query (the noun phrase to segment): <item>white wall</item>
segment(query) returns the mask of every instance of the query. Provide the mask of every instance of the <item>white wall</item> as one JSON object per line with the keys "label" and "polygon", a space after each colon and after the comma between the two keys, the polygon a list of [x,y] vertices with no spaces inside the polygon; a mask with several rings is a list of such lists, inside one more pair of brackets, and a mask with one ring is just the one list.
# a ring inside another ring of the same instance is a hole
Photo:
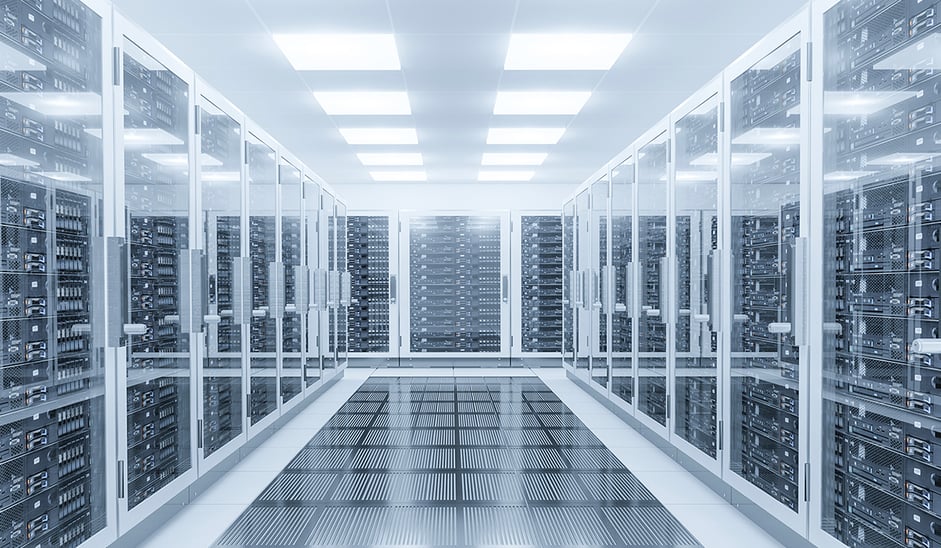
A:
{"label": "white wall", "polygon": [[478,183],[462,185],[449,184],[437,185],[429,183],[388,183],[384,184],[338,184],[332,185],[351,211],[374,210],[529,210],[544,210],[559,211],[565,198],[573,192],[577,185],[544,185],[524,183]]}

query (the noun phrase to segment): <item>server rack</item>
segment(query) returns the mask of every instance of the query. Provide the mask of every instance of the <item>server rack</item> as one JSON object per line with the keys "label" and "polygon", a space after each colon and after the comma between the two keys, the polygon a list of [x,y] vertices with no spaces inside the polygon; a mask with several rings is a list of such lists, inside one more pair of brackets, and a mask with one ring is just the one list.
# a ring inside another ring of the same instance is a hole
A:
{"label": "server rack", "polygon": [[245,229],[243,118],[238,110],[201,81],[197,80],[198,101],[196,127],[198,150],[197,159],[199,183],[198,209],[200,216],[199,248],[205,250],[205,332],[200,335],[198,364],[199,410],[197,423],[199,471],[208,470],[239,449],[246,438],[245,411],[246,393],[244,352],[250,310],[246,309],[247,302],[243,297],[248,282]]}
{"label": "server rack", "polygon": [[583,375],[587,378],[591,368],[592,345],[592,288],[591,279],[594,264],[591,259],[592,243],[595,233],[591,225],[591,188],[587,187],[575,197],[575,221],[576,240],[574,249],[576,266],[574,294],[575,304],[573,315],[576,336],[574,366],[578,373]]}
{"label": "server rack", "polygon": [[822,283],[814,288],[822,321],[813,329],[814,362],[823,364],[821,390],[814,393],[815,414],[823,418],[813,457],[820,457],[812,495],[812,540],[822,546],[933,546],[941,542],[941,491],[936,480],[941,472],[937,431],[941,428],[937,408],[939,356],[938,291],[941,224],[934,209],[941,197],[941,143],[937,111],[941,97],[941,33],[937,24],[938,2],[867,2],[846,0],[818,2],[814,6],[814,43],[820,45],[814,67],[814,113],[813,135],[820,139],[814,167],[815,179],[823,181],[811,222],[823,229],[814,257],[822,257]]}
{"label": "server rack", "polygon": [[320,263],[321,267],[317,277],[319,300],[322,304],[321,329],[321,339],[322,365],[325,370],[331,370],[336,369],[338,365],[334,335],[337,329],[336,312],[339,296],[339,279],[334,277],[336,266],[336,201],[335,196],[324,190],[321,194],[321,232],[326,235],[326,239],[322,241]]}
{"label": "server rack", "polygon": [[563,331],[563,344],[562,361],[563,365],[574,369],[576,354],[577,330],[577,299],[578,269],[576,247],[577,234],[576,209],[575,199],[572,199],[564,204],[562,209],[563,251],[562,263],[563,267],[563,305],[562,309]]}
{"label": "server rack", "polygon": [[725,225],[720,199],[724,169],[720,127],[722,82],[719,78],[694,95],[672,114],[673,178],[673,210],[671,214],[675,237],[676,270],[674,296],[677,310],[672,368],[673,402],[671,436],[677,446],[701,464],[716,473],[720,471],[720,405],[722,393],[720,369],[720,337],[722,318],[720,311],[721,279],[721,251],[724,246],[723,232]]}
{"label": "server rack", "polygon": [[114,205],[108,191],[112,174],[103,153],[113,142],[99,130],[111,117],[104,108],[110,98],[102,81],[111,66],[102,44],[109,43],[111,19],[102,3],[63,2],[60,6],[37,6],[27,2],[9,2],[5,7],[5,20],[14,22],[0,33],[0,53],[6,61],[0,75],[6,115],[0,138],[2,164],[0,171],[0,275],[4,297],[0,312],[3,382],[0,394],[0,464],[5,472],[0,501],[0,536],[25,543],[76,544],[88,539],[105,544],[116,532],[115,508],[106,503],[116,494],[114,479],[115,426],[104,413],[115,405],[113,378],[105,372],[115,370],[114,354],[106,351],[103,267],[106,224],[113,221],[108,208]]}
{"label": "server rack", "polygon": [[398,218],[394,213],[381,211],[353,212],[348,219],[348,268],[351,278],[351,301],[348,315],[350,359],[368,359],[370,363],[383,362],[387,364],[397,364],[399,347],[397,270],[398,260],[396,247],[398,231]]}
{"label": "server rack", "polygon": [[347,237],[348,220],[347,207],[341,200],[337,199],[336,204],[336,219],[335,224],[336,236],[333,242],[336,265],[334,275],[336,282],[330,285],[337,287],[337,293],[334,300],[337,304],[335,312],[336,324],[333,334],[333,340],[335,341],[337,366],[341,367],[348,362],[348,311],[351,301],[351,278],[348,270],[347,253],[348,242]]}
{"label": "server rack", "polygon": [[589,379],[607,390],[610,380],[610,352],[612,331],[607,327],[611,324],[610,306],[607,301],[610,295],[609,279],[610,271],[609,267],[611,232],[609,209],[610,205],[610,174],[606,168],[604,174],[591,186],[590,218],[588,224],[590,232],[589,244],[590,266],[587,276],[590,288],[586,294],[590,312],[590,350]]}
{"label": "server rack", "polygon": [[668,221],[671,180],[669,127],[666,123],[661,123],[638,141],[636,168],[637,206],[637,254],[639,286],[638,300],[640,308],[637,324],[638,335],[636,404],[640,421],[667,438],[671,398],[668,367],[670,350],[674,338],[672,327],[675,323],[678,310],[671,296],[673,281],[671,268],[674,257],[667,250],[674,250],[674,229]]}
{"label": "server rack", "polygon": [[306,268],[307,305],[305,309],[301,303],[300,310],[306,310],[306,324],[304,343],[304,383],[305,393],[313,388],[323,377],[320,334],[322,327],[322,307],[325,300],[320,297],[318,278],[321,265],[321,250],[325,245],[325,234],[321,230],[321,189],[319,184],[306,173],[304,179],[304,207],[305,211],[303,219],[305,238],[304,252]]}
{"label": "server rack", "polygon": [[723,338],[729,349],[730,373],[725,438],[727,483],[753,500],[772,509],[781,522],[806,535],[807,413],[807,280],[806,241],[809,198],[807,148],[809,142],[807,52],[809,12],[805,11],[772,33],[726,71],[725,94],[729,101],[725,120],[730,169],[727,188],[731,236],[729,257],[723,257],[723,268],[729,268],[727,312],[730,327]]}
{"label": "server rack", "polygon": [[473,358],[487,358],[489,364],[495,358],[507,366],[510,354],[509,277],[509,215],[505,212],[405,212],[401,214],[402,230],[400,234],[401,268],[409,291],[402,294],[401,319],[403,346],[400,351],[403,359],[422,357],[447,360],[447,364],[471,364]]}
{"label": "server rack", "polygon": [[249,330],[249,362],[248,415],[250,436],[265,428],[278,416],[280,397],[278,366],[280,319],[284,310],[279,289],[281,269],[277,266],[281,245],[278,229],[278,154],[271,139],[257,128],[249,127],[246,142],[246,167],[248,186],[248,253],[251,284],[251,316]]}
{"label": "server rack", "polygon": [[196,195],[192,76],[180,62],[126,21],[117,16],[115,26],[120,56],[120,85],[115,98],[116,112],[128,112],[118,124],[118,145],[124,156],[116,158],[117,180],[123,182],[123,209],[114,225],[125,237],[125,271],[112,273],[118,279],[125,277],[124,306],[127,312],[115,346],[121,347],[122,361],[118,364],[119,461],[119,521],[123,532],[154,511],[195,479],[197,390],[195,360],[197,340],[193,335],[201,330],[202,320],[192,303],[200,301],[189,292],[201,286],[195,242],[197,234],[192,220]]}
{"label": "server rack", "polygon": [[279,186],[280,255],[278,263],[271,265],[277,279],[277,290],[280,295],[277,312],[280,316],[279,355],[279,372],[281,403],[284,410],[299,402],[303,389],[303,335],[306,325],[306,297],[308,275],[303,255],[305,233],[302,229],[304,220],[304,193],[302,173],[297,160],[282,154],[279,167]]}
{"label": "server rack", "polygon": [[562,307],[563,303],[563,266],[562,217],[556,212],[525,211],[513,213],[511,229],[513,257],[511,263],[513,273],[511,287],[514,305],[512,310],[518,310],[519,314],[512,314],[512,356],[514,365],[537,365],[546,364],[557,365],[562,353],[563,331]]}
{"label": "server rack", "polygon": [[633,150],[611,163],[611,231],[610,292],[611,298],[607,300],[611,309],[610,317],[612,327],[610,337],[611,359],[610,394],[629,410],[633,409],[634,382],[635,376],[633,350],[638,345],[634,339],[636,312],[635,307],[637,290],[634,285],[636,279],[634,254],[636,230],[634,226],[635,172]]}

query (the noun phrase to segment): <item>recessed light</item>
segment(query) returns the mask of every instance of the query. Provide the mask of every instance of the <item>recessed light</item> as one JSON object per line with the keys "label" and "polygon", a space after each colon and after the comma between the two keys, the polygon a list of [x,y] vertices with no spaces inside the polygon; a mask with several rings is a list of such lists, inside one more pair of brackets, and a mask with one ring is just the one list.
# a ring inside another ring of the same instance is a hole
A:
{"label": "recessed light", "polygon": [[394,36],[390,34],[274,34],[273,39],[296,70],[397,70],[401,68]]}
{"label": "recessed light", "polygon": [[497,182],[507,182],[530,181],[534,175],[534,171],[480,171],[478,179],[479,181],[488,182],[496,181]]}
{"label": "recessed light", "polygon": [[545,144],[552,145],[557,144],[565,132],[566,128],[491,128],[488,134],[487,145],[519,145],[530,144],[541,145]]}
{"label": "recessed light", "polygon": [[370,173],[371,177],[376,181],[410,182],[418,182],[427,181],[427,174],[423,171],[375,171]]}
{"label": "recessed light", "polygon": [[591,96],[591,92],[555,91],[500,91],[497,96],[493,114],[498,115],[577,115]]}
{"label": "recessed light", "polygon": [[421,153],[360,153],[356,155],[365,166],[419,166],[423,165],[423,158]]}
{"label": "recessed light", "polygon": [[609,70],[619,57],[630,41],[632,36],[628,34],[512,34],[504,68],[506,70]]}
{"label": "recessed light", "polygon": [[482,165],[487,166],[511,166],[515,165],[526,166],[537,166],[542,165],[548,155],[547,153],[483,153]]}
{"label": "recessed light", "polygon": [[414,128],[342,128],[338,130],[348,143],[352,145],[365,145],[369,144],[390,145],[399,145],[418,144],[417,133]]}
{"label": "recessed light", "polygon": [[408,94],[404,92],[314,92],[314,96],[327,115],[410,115],[411,111]]}

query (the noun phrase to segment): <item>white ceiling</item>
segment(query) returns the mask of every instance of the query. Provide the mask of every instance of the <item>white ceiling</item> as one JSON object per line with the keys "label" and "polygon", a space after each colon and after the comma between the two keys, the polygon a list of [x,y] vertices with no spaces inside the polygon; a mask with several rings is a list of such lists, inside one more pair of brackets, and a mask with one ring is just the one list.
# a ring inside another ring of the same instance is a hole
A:
{"label": "white ceiling", "polygon": [[[534,184],[578,184],[715,75],[760,38],[798,10],[805,0],[758,2],[751,0],[160,0],[114,0],[119,10],[157,38],[280,142],[331,184],[373,183],[356,152],[422,152],[429,184],[456,183],[476,184],[483,152],[549,152],[548,160],[535,170]],[[271,37],[273,32],[395,33],[402,70],[381,72],[295,72]],[[511,32],[633,32],[634,38],[611,71],[502,71]],[[594,90],[593,96],[578,116],[492,116],[497,90],[529,90]],[[363,90],[408,91],[413,116],[326,116],[312,95],[313,90]],[[348,145],[337,131],[339,127],[417,126],[419,145],[401,147]],[[485,140],[488,127],[569,127],[559,144],[551,146],[487,146]]]}

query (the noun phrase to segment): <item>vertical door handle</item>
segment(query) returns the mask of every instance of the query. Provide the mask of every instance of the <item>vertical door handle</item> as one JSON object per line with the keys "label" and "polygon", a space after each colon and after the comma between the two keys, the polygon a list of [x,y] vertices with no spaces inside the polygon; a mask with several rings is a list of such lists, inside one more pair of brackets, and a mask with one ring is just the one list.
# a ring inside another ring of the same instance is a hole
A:
{"label": "vertical door handle", "polygon": [[711,324],[711,330],[716,333],[720,333],[722,324],[721,315],[721,250],[716,249],[712,252],[709,264],[709,284],[710,291],[708,307]]}
{"label": "vertical door handle", "polygon": [[602,308],[601,283],[601,279],[603,276],[603,266],[602,268],[601,276],[597,271],[592,270],[591,273],[592,308]]}
{"label": "vertical door handle", "polygon": [[397,300],[397,276],[393,274],[389,278],[389,298],[390,304],[396,304]]}
{"label": "vertical door handle", "polygon": [[108,303],[110,312],[108,324],[106,329],[107,347],[119,347],[124,346],[125,340],[124,326],[129,323],[129,305],[130,297],[128,283],[130,273],[129,270],[128,251],[125,239],[120,237],[108,237],[104,241],[106,260],[106,278],[108,286]]}
{"label": "vertical door handle", "polygon": [[660,266],[659,279],[659,307],[661,311],[660,319],[665,324],[669,322],[671,313],[668,291],[669,291],[669,256],[663,256],[659,262]]}
{"label": "vertical door handle", "polygon": [[348,272],[342,272],[340,276],[340,305],[347,308],[351,303],[351,274]]}
{"label": "vertical door handle", "polygon": [[799,346],[807,345],[806,318],[808,305],[807,301],[808,269],[807,255],[808,251],[808,241],[806,237],[797,237],[794,243],[794,271],[793,275],[794,291],[794,305],[792,322],[794,326],[793,332],[794,343]]}
{"label": "vertical door handle", "polygon": [[502,302],[507,304],[509,300],[509,280],[508,275],[504,274],[502,277],[502,290],[501,288]]}
{"label": "vertical door handle", "polygon": [[250,288],[251,272],[251,263],[249,258],[245,257],[236,257],[233,261],[233,320],[236,325],[248,325],[252,316],[252,301]]}
{"label": "vertical door handle", "polygon": [[268,299],[269,309],[268,313],[271,318],[279,319],[283,318],[285,309],[284,280],[284,264],[280,262],[274,262],[269,264],[269,292]]}
{"label": "vertical door handle", "polygon": [[629,316],[633,316],[633,281],[634,277],[633,262],[628,262],[625,267],[625,303],[626,312]]}

